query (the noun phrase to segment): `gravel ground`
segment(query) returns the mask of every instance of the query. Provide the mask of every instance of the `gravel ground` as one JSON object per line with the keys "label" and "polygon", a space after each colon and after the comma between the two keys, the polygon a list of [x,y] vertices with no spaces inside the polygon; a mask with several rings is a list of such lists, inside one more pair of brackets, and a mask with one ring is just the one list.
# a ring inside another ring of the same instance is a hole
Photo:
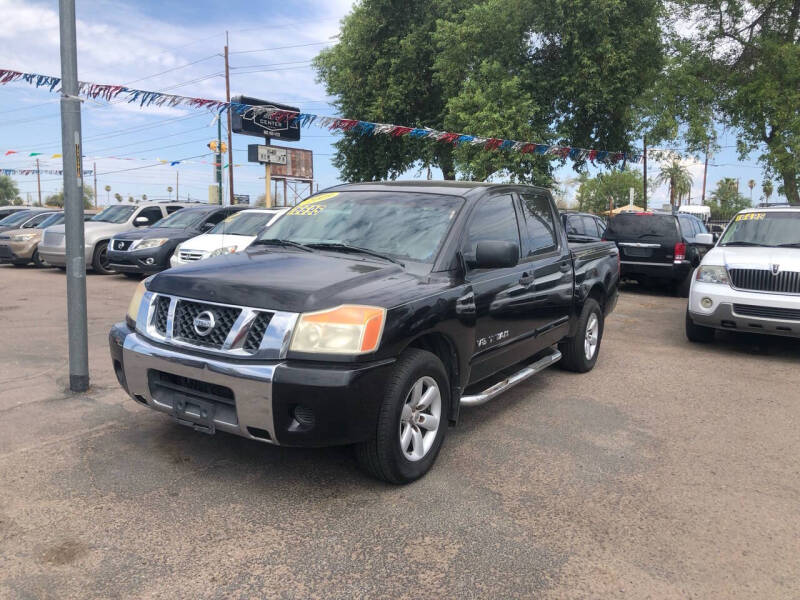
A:
{"label": "gravel ground", "polygon": [[130,401],[116,384],[105,343],[108,328],[122,318],[136,283],[121,277],[88,275],[92,390],[77,396],[66,391],[65,277],[59,270],[0,267],[0,550],[0,598],[355,598],[456,598],[797,598],[800,593],[800,342],[726,334],[709,346],[690,345],[683,336],[684,300],[628,287],[607,324],[600,360],[592,373],[575,376],[552,368],[485,406],[464,410],[461,424],[450,432],[433,472],[408,487],[392,487],[370,479],[357,470],[348,449],[302,450],[271,447],[224,434],[206,437]]}

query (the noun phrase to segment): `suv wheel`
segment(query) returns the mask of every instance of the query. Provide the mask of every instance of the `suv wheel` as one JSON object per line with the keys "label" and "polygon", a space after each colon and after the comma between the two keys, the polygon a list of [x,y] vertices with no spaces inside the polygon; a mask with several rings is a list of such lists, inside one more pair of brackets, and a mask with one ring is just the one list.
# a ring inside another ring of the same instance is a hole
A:
{"label": "suv wheel", "polygon": [[558,344],[563,357],[558,364],[565,370],[582,373],[590,371],[594,366],[598,358],[604,327],[604,318],[602,310],[597,301],[592,298],[587,298],[578,321],[576,335]]}
{"label": "suv wheel", "polygon": [[442,362],[432,353],[417,349],[409,349],[401,355],[395,366],[386,389],[379,412],[375,436],[356,447],[356,454],[361,467],[375,477],[394,484],[407,484],[423,476],[435,462],[446,432],[450,400],[448,376]]}
{"label": "suv wheel", "polygon": [[108,254],[108,242],[104,241],[97,244],[94,251],[92,263],[92,266],[95,271],[100,274],[106,275],[115,273],[116,272],[109,267]]}
{"label": "suv wheel", "polygon": [[31,260],[36,267],[41,267],[45,266],[45,262],[43,261],[39,255],[38,250],[39,249],[35,249],[32,255]]}
{"label": "suv wheel", "polygon": [[687,307],[685,319],[685,332],[688,340],[695,343],[706,343],[713,342],[715,337],[715,329],[695,324],[692,320]]}

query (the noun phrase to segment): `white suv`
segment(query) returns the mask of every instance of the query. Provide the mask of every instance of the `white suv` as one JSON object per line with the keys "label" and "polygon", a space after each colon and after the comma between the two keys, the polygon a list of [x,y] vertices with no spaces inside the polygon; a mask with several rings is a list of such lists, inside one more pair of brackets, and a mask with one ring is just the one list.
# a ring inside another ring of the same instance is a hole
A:
{"label": "white suv", "polygon": [[715,329],[787,336],[800,338],[800,207],[748,209],[737,214],[728,226],[716,246],[706,254],[693,276],[686,315],[686,336],[693,342],[713,342]]}

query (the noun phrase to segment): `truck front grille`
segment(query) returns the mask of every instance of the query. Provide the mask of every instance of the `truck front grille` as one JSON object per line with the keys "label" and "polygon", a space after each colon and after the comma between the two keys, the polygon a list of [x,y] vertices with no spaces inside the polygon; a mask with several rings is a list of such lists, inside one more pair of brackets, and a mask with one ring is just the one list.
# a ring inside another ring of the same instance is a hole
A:
{"label": "truck front grille", "polygon": [[800,271],[782,271],[775,274],[770,270],[762,269],[743,269],[733,268],[728,270],[732,286],[738,289],[779,293],[800,294]]}
{"label": "truck front grille", "polygon": [[233,392],[230,388],[220,385],[157,370],[150,370],[148,374],[151,394],[155,397],[159,396],[159,388],[186,395],[193,396],[206,400],[234,406],[235,400]]}
{"label": "truck front grille", "polygon": [[268,326],[274,313],[266,312],[260,312],[253,322],[244,343],[244,349],[251,352],[257,351],[266,332]]}
{"label": "truck front grille", "polygon": [[160,296],[156,299],[153,317],[153,325],[158,333],[163,336],[165,336],[167,331],[167,321],[169,308],[171,300],[166,296]]}
{"label": "truck front grille", "polygon": [[[241,309],[184,300],[178,300],[175,311],[173,336],[178,339],[194,345],[203,346],[217,349],[221,349],[236,320],[240,313]],[[198,330],[195,319],[203,313],[208,313],[213,317],[214,325],[208,332],[203,335]]]}
{"label": "truck front grille", "polygon": [[759,306],[754,305],[733,304],[733,311],[736,315],[771,319],[797,321],[800,321],[800,310],[796,309],[791,309]]}

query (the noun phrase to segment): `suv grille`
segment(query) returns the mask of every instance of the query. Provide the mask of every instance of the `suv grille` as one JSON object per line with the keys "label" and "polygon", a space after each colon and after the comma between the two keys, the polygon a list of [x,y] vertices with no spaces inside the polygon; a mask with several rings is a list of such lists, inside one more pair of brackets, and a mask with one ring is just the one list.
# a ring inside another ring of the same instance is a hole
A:
{"label": "suv grille", "polygon": [[113,250],[123,251],[127,251],[130,247],[133,242],[130,240],[114,240],[113,246]]}
{"label": "suv grille", "polygon": [[[232,327],[240,313],[241,309],[184,300],[178,300],[175,311],[173,334],[175,338],[188,343],[217,349],[221,349]],[[206,335],[200,335],[196,330],[194,321],[197,316],[208,311],[213,317],[214,325]]]}
{"label": "suv grille", "polygon": [[156,300],[154,313],[153,316],[153,325],[158,333],[163,336],[166,336],[167,326],[167,319],[170,302],[170,298],[165,296],[159,296]]}
{"label": "suv grille", "polygon": [[256,352],[259,348],[268,326],[274,313],[260,312],[252,324],[243,346],[246,351],[252,352]]}
{"label": "suv grille", "polygon": [[747,316],[774,319],[800,321],[800,310],[796,309],[790,309],[750,305],[734,304],[733,308],[735,313],[742,316]]}
{"label": "suv grille", "polygon": [[774,276],[771,271],[764,269],[729,269],[729,274],[733,287],[744,290],[762,291],[769,292],[800,294],[800,272],[796,271],[783,271]]}

